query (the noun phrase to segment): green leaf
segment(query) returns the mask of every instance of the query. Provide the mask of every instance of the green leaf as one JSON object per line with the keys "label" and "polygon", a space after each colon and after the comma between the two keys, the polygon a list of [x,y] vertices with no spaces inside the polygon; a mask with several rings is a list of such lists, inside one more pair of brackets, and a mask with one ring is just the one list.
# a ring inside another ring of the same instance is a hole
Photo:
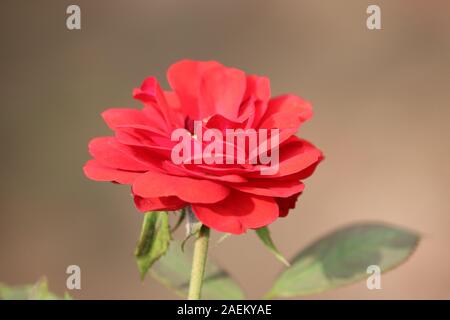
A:
{"label": "green leaf", "polygon": [[[170,247],[166,255],[155,264],[150,273],[154,278],[183,298],[187,297],[191,269],[192,251],[187,248],[183,253],[181,246],[178,242],[174,242]],[[237,300],[244,299],[244,294],[240,288],[228,273],[208,259],[206,267],[205,276],[202,291],[202,299],[217,300],[221,299],[228,300]]]}
{"label": "green leaf", "polygon": [[[56,295],[48,290],[48,284],[46,278],[41,278],[38,282],[34,284],[30,284],[21,286],[11,287],[0,283],[0,300],[60,300],[61,298]],[[70,295],[66,292],[63,299],[67,300],[71,299]]]}
{"label": "green leaf", "polygon": [[367,268],[371,265],[378,265],[383,272],[394,268],[402,263],[413,253],[419,242],[420,237],[417,233],[399,228],[377,223],[366,223],[345,227],[327,235],[314,243],[295,257],[290,268],[280,274],[271,290],[265,298],[303,296],[322,292],[367,278]]}
{"label": "green leaf", "polygon": [[289,267],[290,265],[289,263],[279,251],[276,247],[271,237],[270,232],[268,227],[263,227],[255,230],[258,236],[263,243],[275,256],[278,260],[284,264]]}
{"label": "green leaf", "polygon": [[140,273],[141,279],[143,279],[148,271],[157,260],[167,252],[171,238],[170,228],[169,223],[168,212],[162,211],[155,211],[153,212],[149,212],[145,214],[139,242],[135,251],[137,263]]}

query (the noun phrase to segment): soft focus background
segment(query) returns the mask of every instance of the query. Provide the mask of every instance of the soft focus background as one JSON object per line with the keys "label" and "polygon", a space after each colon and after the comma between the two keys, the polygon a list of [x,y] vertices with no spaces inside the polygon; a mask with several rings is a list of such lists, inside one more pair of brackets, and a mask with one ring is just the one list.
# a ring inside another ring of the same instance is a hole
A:
{"label": "soft focus background", "polygon": [[[88,159],[87,144],[91,137],[110,134],[99,113],[108,107],[139,106],[130,93],[146,76],[155,75],[166,85],[165,71],[170,64],[182,58],[217,60],[227,65],[270,77],[273,95],[289,92],[299,94],[314,103],[315,118],[303,127],[300,133],[325,151],[326,159],[310,179],[295,211],[272,226],[273,238],[288,258],[316,238],[342,225],[361,220],[380,220],[417,230],[424,236],[421,246],[408,262],[382,277],[382,290],[368,291],[364,282],[312,297],[330,299],[411,299],[450,299],[450,200],[450,151],[448,139],[450,135],[450,1],[293,0],[289,1],[162,1],[46,1],[4,0],[1,4],[0,32],[1,36],[0,69],[1,116],[0,131],[2,144],[0,175],[0,281],[13,285],[34,282],[42,275],[47,275],[52,290],[60,294],[65,291],[66,267],[74,263],[82,268],[82,290],[70,292],[76,298],[91,299],[172,298],[176,297],[150,278],[141,284],[133,255],[142,217],[134,208],[127,187],[89,181],[82,173],[82,165]],[[231,237],[219,245],[212,244],[211,255],[240,282],[251,298],[260,298],[282,267],[251,233],[244,236]],[[65,23],[67,6],[73,3],[80,5],[82,13],[82,31],[67,31]],[[369,31],[366,27],[366,9],[369,4],[379,4],[382,10],[382,31]]]}

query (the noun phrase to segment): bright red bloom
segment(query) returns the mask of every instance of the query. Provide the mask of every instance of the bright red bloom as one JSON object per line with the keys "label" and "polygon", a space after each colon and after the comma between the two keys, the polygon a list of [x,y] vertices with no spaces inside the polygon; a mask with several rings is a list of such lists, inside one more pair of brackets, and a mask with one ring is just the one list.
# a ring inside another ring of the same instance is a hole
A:
{"label": "bright red bloom", "polygon": [[[191,204],[194,213],[203,224],[218,231],[239,234],[250,228],[255,229],[268,225],[279,217],[286,216],[304,189],[302,180],[310,176],[323,157],[321,152],[310,143],[294,135],[302,123],[312,117],[312,108],[308,102],[294,95],[286,95],[270,98],[270,86],[268,78],[245,74],[242,70],[226,67],[216,62],[203,62],[184,60],[170,66],[167,76],[173,91],[163,91],[154,77],[148,77],[132,95],[143,103],[143,109],[109,109],[102,114],[105,121],[115,133],[114,137],[94,138],[89,145],[89,151],[94,159],[87,162],[84,168],[85,176],[97,181],[110,181],[131,186],[137,208],[143,212],[154,210],[176,210]],[[222,131],[227,128],[279,129],[279,171],[273,175],[260,174],[261,164],[187,164],[175,165],[171,159],[171,150],[178,143],[171,140],[171,133],[178,128],[190,129],[194,120],[201,120],[206,128],[216,128]]]}

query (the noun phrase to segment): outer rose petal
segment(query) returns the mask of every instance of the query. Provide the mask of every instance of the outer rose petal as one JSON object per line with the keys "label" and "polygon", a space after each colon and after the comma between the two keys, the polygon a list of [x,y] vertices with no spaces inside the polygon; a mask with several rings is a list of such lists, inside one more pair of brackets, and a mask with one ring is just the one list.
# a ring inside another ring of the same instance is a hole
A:
{"label": "outer rose petal", "polygon": [[215,182],[207,180],[201,180],[187,177],[175,176],[149,171],[136,179],[133,184],[133,194],[146,198],[152,198],[176,196],[185,201],[191,203],[214,203],[222,200],[227,197],[230,191],[227,187]]}
{"label": "outer rose petal", "polygon": [[309,142],[305,140],[301,140],[294,145],[288,146],[280,152],[280,157],[279,176],[282,176],[294,173],[302,170],[321,160],[323,157],[321,151]]}
{"label": "outer rose petal", "polygon": [[[267,126],[262,125],[262,127],[271,127],[286,128],[291,127],[296,124],[297,126],[311,118],[313,114],[311,104],[307,101],[299,97],[294,95],[289,94],[272,98],[269,102],[269,105],[265,114],[262,120],[262,124],[266,122],[271,125]],[[284,123],[287,119],[284,115],[291,115],[291,121]],[[291,122],[296,119],[295,123]]]}
{"label": "outer rose petal", "polygon": [[256,229],[268,225],[278,218],[279,214],[278,206],[273,198],[252,195],[236,191],[232,191],[226,199],[220,202],[212,204],[193,204],[192,208],[198,219],[204,224],[209,227],[219,231],[235,234],[242,234],[249,228]]}
{"label": "outer rose petal", "polygon": [[254,180],[246,183],[232,185],[233,188],[240,191],[257,195],[275,197],[281,197],[285,198],[293,195],[302,192],[304,188],[304,184],[297,180],[269,180],[271,179],[263,180],[262,179],[258,181]]}
{"label": "outer rose petal", "polygon": [[178,210],[186,206],[187,204],[179,198],[174,196],[157,198],[143,198],[139,196],[134,196],[134,201],[136,206],[139,211],[143,212],[159,210],[166,210],[173,211]]}
{"label": "outer rose petal", "polygon": [[308,167],[302,170],[291,175],[286,176],[279,178],[282,179],[291,179],[302,180],[306,179],[312,175],[321,161],[324,160],[324,156],[322,155],[317,159],[319,160]]}
{"label": "outer rose petal", "polygon": [[213,175],[203,171],[197,170],[192,170],[196,167],[188,168],[184,167],[186,166],[180,165],[175,165],[173,162],[166,161],[162,164],[162,168],[166,171],[169,172],[173,175],[183,176],[187,176],[200,179],[204,179],[213,180],[225,182],[240,183],[248,181],[242,176],[233,174]]}
{"label": "outer rose petal", "polygon": [[145,160],[142,158],[142,154],[138,154],[138,152],[132,148],[121,144],[113,137],[101,137],[92,139],[89,144],[89,152],[98,162],[106,167],[121,169],[131,171],[146,171],[152,168],[152,164],[151,159]]}
{"label": "outer rose petal", "polygon": [[[178,108],[178,99],[171,92],[165,93],[161,88],[156,78],[154,77],[148,77],[143,82],[140,88],[135,88],[133,91],[133,96],[144,103],[146,107],[144,111],[151,119],[155,118],[158,122],[162,122],[169,133],[174,128],[178,128],[183,125],[184,118],[180,116]],[[171,106],[168,101],[167,98],[169,98]]]}
{"label": "outer rose petal", "polygon": [[89,178],[96,181],[109,181],[116,182],[122,184],[132,184],[133,182],[141,173],[127,171],[116,169],[110,168],[103,166],[94,160],[89,160],[83,168],[85,175]]}
{"label": "outer rose petal", "polygon": [[279,212],[280,217],[284,217],[288,215],[289,210],[295,208],[296,200],[297,202],[298,198],[301,194],[302,193],[298,193],[287,198],[275,198],[275,200],[278,204],[280,213]]}
{"label": "outer rose petal", "polygon": [[300,139],[294,136],[290,138],[289,142],[286,142],[286,144],[280,148],[279,155],[279,169],[277,173],[271,176],[272,178],[276,178],[295,174],[308,168],[323,159],[323,156],[320,150],[306,140]]}
{"label": "outer rose petal", "polygon": [[124,145],[131,146],[140,147],[155,151],[158,151],[164,154],[170,155],[172,146],[167,144],[166,141],[171,142],[167,139],[159,139],[163,142],[158,144],[154,142],[154,139],[146,134],[144,130],[132,128],[123,128],[125,129],[116,132],[116,136],[117,141]]}
{"label": "outer rose petal", "polygon": [[102,112],[102,116],[107,125],[113,130],[117,130],[117,126],[128,125],[143,125],[152,126],[152,122],[142,111],[137,109],[119,108],[112,108]]}

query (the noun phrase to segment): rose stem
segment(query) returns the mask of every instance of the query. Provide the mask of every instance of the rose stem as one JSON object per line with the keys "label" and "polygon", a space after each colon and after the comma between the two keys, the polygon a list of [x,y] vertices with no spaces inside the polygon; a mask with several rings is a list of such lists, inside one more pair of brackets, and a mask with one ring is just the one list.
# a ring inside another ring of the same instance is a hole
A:
{"label": "rose stem", "polygon": [[188,297],[189,300],[199,300],[201,296],[201,292],[205,270],[205,266],[206,264],[208,247],[209,237],[210,231],[208,227],[202,226],[195,242],[194,249],[192,265],[191,276]]}

